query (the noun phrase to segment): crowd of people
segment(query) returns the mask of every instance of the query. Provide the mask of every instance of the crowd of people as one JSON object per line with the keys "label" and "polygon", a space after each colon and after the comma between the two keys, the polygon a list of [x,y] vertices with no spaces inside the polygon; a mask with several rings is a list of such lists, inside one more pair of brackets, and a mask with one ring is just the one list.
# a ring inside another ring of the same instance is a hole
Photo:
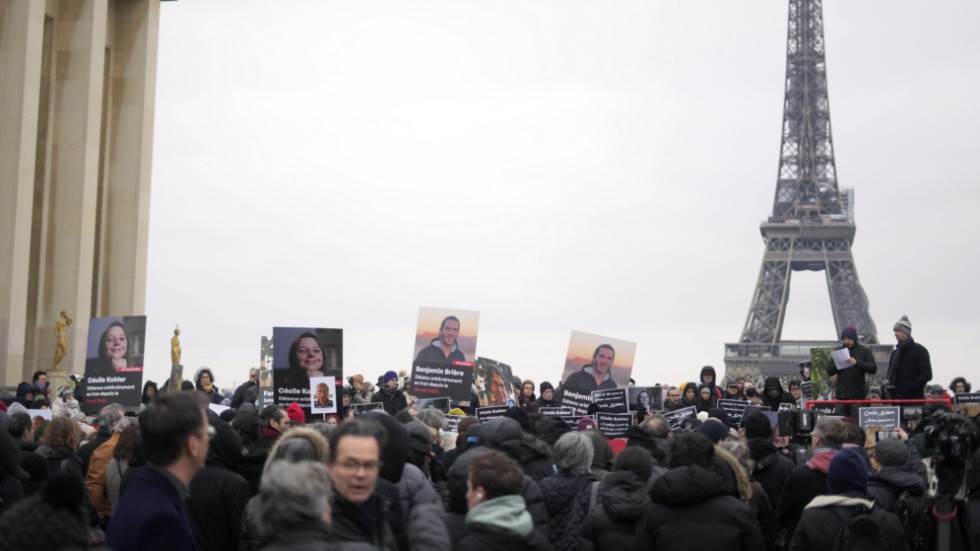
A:
{"label": "crowd of people", "polygon": [[[714,368],[704,367],[697,382],[662,386],[662,411],[640,409],[625,438],[611,442],[586,415],[572,426],[562,417],[541,414],[541,408],[561,405],[561,390],[544,381],[513,380],[516,401],[501,417],[480,421],[466,403],[455,404],[448,414],[460,417],[454,431],[447,430],[447,412],[432,408],[416,409],[409,381],[392,371],[380,376],[376,388],[361,375],[350,376],[338,414],[307,418],[299,404],[261,406],[255,374],[232,392],[219,393],[212,372],[201,370],[182,392],[147,384],[138,416],[110,403],[92,417],[81,413],[70,386],[49,393],[45,372],[39,372],[4,404],[0,419],[0,549],[225,550],[513,550],[830,549],[860,537],[895,550],[934,548],[934,533],[907,519],[949,495],[950,452],[937,447],[935,433],[955,418],[970,469],[961,469],[966,498],[956,505],[971,525],[953,532],[952,549],[980,535],[980,467],[977,421],[951,411],[946,399],[928,403],[919,427],[860,427],[849,409],[819,417],[808,434],[783,434],[769,416],[755,412],[736,422],[717,402],[724,399],[803,409],[800,382],[767,378],[759,387],[738,376],[718,386]],[[853,370],[830,371],[837,397],[868,398],[868,379],[876,370],[873,359],[852,350]],[[693,405],[699,414],[673,427],[666,414]],[[383,408],[356,415],[352,404],[382,402]],[[950,384],[950,393],[970,392],[970,383],[959,377]],[[50,422],[27,412],[45,407],[52,409]],[[857,340],[848,327],[841,336],[844,347]],[[925,380],[917,397],[936,396]]]}

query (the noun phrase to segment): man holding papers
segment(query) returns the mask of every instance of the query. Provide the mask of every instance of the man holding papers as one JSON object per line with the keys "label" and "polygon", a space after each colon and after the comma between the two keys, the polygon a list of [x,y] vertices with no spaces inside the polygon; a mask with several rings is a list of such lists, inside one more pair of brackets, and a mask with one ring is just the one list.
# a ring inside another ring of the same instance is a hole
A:
{"label": "man holding papers", "polygon": [[[828,375],[836,376],[835,399],[842,400],[858,400],[865,399],[867,395],[867,375],[874,375],[877,371],[877,366],[870,348],[858,344],[856,327],[846,326],[841,333],[842,347],[833,352],[833,360],[827,369]],[[838,404],[835,408],[835,415],[852,417],[857,419],[859,404]]]}

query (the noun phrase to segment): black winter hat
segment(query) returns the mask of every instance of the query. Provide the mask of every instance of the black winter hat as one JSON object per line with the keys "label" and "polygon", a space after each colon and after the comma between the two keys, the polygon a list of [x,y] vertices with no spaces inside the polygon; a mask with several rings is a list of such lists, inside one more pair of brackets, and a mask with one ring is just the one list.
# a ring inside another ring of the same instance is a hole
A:
{"label": "black winter hat", "polygon": [[887,438],[877,442],[875,449],[875,457],[879,464],[883,467],[901,466],[906,464],[910,454],[906,444],[896,438]]}
{"label": "black winter hat", "polygon": [[553,385],[549,382],[547,381],[543,381],[539,386],[539,393],[543,393],[546,390],[554,390],[554,389]]}
{"label": "black winter hat", "polygon": [[845,448],[835,455],[831,461],[828,469],[826,483],[829,494],[841,494],[847,492],[858,492],[862,494],[866,494],[869,466],[861,453],[854,448]]}
{"label": "black winter hat", "polygon": [[730,435],[728,427],[724,425],[721,421],[715,418],[709,418],[699,427],[698,431],[706,436],[715,444],[719,443]]}
{"label": "black winter hat", "polygon": [[708,410],[709,418],[719,419],[726,427],[732,427],[731,419],[727,412],[721,408],[712,408]]}
{"label": "black winter hat", "polygon": [[409,439],[408,445],[410,449],[422,454],[428,454],[431,450],[431,445],[430,434],[427,428],[421,423],[416,420],[405,425],[408,433]]}
{"label": "black winter hat", "polygon": [[759,412],[755,412],[743,419],[744,434],[747,439],[771,439],[773,434],[772,428],[769,420],[767,416]]}

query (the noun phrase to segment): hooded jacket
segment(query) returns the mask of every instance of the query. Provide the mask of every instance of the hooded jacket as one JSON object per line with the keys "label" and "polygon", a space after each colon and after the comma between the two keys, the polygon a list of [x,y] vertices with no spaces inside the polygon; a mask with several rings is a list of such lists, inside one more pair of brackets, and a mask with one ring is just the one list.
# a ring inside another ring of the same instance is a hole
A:
{"label": "hooded jacket", "polygon": [[793,551],[824,550],[833,549],[838,533],[845,521],[858,512],[859,507],[868,507],[870,516],[887,542],[885,548],[897,551],[908,551],[908,544],[903,527],[897,516],[884,510],[857,492],[848,492],[840,495],[827,495],[816,497],[804,510],[797,529],[794,534],[789,548]]}
{"label": "hooded jacket", "polygon": [[919,475],[906,466],[899,467],[884,467],[869,477],[867,488],[868,498],[875,502],[877,506],[885,510],[894,512],[893,508],[900,493],[907,490],[914,495],[923,495],[926,490],[926,484]]}
{"label": "hooded jacket", "polygon": [[534,436],[524,432],[515,420],[508,418],[497,418],[483,424],[480,431],[480,438],[487,447],[503,452],[520,463],[525,475],[530,477],[537,482],[554,473],[550,456],[550,448],[543,442]]}
{"label": "hooded jacket", "polygon": [[[791,394],[782,388],[780,380],[776,377],[770,377],[765,380],[763,389],[759,396],[764,406],[769,406],[772,412],[778,411],[780,404],[785,403],[793,404],[794,402]],[[770,396],[767,389],[774,388],[778,389],[779,394],[775,397]]]}
{"label": "hooded jacket", "polygon": [[533,521],[525,506],[524,501],[519,495],[510,495],[491,499],[476,506],[467,513],[465,521],[466,531],[456,548],[461,550],[488,551],[495,551],[500,549],[538,551],[552,550],[551,544],[534,529]]}
{"label": "hooded jacket", "polygon": [[765,548],[758,524],[748,505],[736,497],[725,493],[723,480],[718,474],[698,465],[675,467],[656,480],[651,491],[652,504],[647,511],[644,524],[636,534],[635,548],[663,551],[697,549],[710,549],[714,551],[757,550]]}
{"label": "hooded jacket", "polygon": [[[473,443],[458,457],[449,470],[448,479],[449,500],[444,520],[449,533],[454,549],[460,548],[458,543],[465,532],[464,528],[465,518],[468,508],[466,499],[469,461],[474,457],[486,452],[489,448],[481,443]],[[532,519],[535,530],[544,540],[548,539],[549,528],[547,511],[544,504],[541,490],[537,483],[525,474],[521,488],[521,496]],[[470,430],[477,428],[483,429],[483,425],[470,426]]]}
{"label": "hooded jacket", "polygon": [[[704,366],[700,371],[698,385],[708,384],[712,388],[712,392],[715,401],[723,397],[723,392],[717,385],[718,378],[715,369],[711,366]],[[704,379],[709,373],[712,377],[712,383],[705,383]]]}
{"label": "hooded jacket", "polygon": [[582,529],[584,543],[583,550],[592,549],[599,551],[624,551],[632,549],[636,530],[651,502],[646,480],[639,479],[635,473],[628,471],[616,471],[608,474],[603,481],[597,498],[598,502],[595,512],[587,518]]}

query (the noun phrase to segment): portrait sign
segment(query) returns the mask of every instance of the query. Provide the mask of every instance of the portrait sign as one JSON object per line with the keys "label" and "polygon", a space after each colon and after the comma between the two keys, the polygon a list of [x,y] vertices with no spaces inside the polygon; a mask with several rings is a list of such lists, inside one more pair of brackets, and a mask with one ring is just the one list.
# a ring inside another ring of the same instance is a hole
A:
{"label": "portrait sign", "polygon": [[677,430],[685,419],[692,417],[696,417],[697,412],[695,406],[690,406],[668,412],[664,412],[663,416],[664,416],[670,425],[672,431]]}
{"label": "portrait sign", "polygon": [[86,413],[95,413],[104,406],[111,403],[120,403],[128,412],[138,412],[141,405],[146,328],[146,316],[91,318],[89,325],[84,382],[80,396],[80,409]]}
{"label": "portrait sign", "polygon": [[330,394],[335,402],[342,394],[343,368],[343,333],[341,329],[310,328],[300,327],[273,327],[273,362],[272,377],[274,403],[284,409],[294,402],[300,405],[307,416],[311,415],[312,393],[311,379],[327,377],[333,378],[335,387]]}
{"label": "portrait sign", "polygon": [[413,357],[415,364],[429,366],[445,364],[456,365],[460,363],[471,364],[475,361],[479,315],[479,311],[422,307],[419,312]]}
{"label": "portrait sign", "polygon": [[336,379],[332,376],[328,377],[310,377],[310,406],[312,414],[322,414],[337,413],[337,392]]}
{"label": "portrait sign", "polygon": [[629,412],[637,412],[641,406],[647,412],[663,410],[663,392],[661,384],[651,387],[626,387]]}
{"label": "portrait sign", "polygon": [[[516,404],[515,390],[512,383],[513,376],[510,366],[497,361],[481,357],[477,359],[473,372],[473,387],[478,397],[480,406],[512,406]],[[469,399],[469,392],[466,397]]]}
{"label": "portrait sign", "polygon": [[562,387],[588,396],[592,391],[628,387],[636,350],[636,343],[572,330],[562,376]]}

